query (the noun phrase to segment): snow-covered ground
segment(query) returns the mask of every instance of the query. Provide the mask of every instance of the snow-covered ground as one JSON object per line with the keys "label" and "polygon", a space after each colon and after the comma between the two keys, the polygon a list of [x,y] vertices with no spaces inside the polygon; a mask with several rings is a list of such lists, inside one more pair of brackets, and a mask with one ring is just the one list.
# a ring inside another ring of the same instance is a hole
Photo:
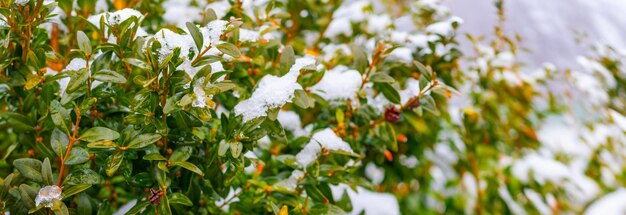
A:
{"label": "snow-covered ground", "polygon": [[[626,14],[626,1],[622,0],[505,0],[505,12],[507,17],[505,30],[508,35],[519,34],[523,39],[522,46],[531,50],[532,53],[527,53],[520,56],[522,60],[533,66],[538,66],[545,62],[552,62],[560,68],[577,68],[576,56],[582,55],[588,51],[588,46],[578,42],[574,32],[585,33],[588,37],[587,41],[602,42],[610,44],[619,49],[626,49]],[[460,28],[460,33],[469,33],[473,35],[491,35],[497,18],[494,0],[443,0],[444,5],[448,6],[453,14],[464,19],[464,23]],[[467,39],[462,39],[465,53],[471,53],[471,48]]]}

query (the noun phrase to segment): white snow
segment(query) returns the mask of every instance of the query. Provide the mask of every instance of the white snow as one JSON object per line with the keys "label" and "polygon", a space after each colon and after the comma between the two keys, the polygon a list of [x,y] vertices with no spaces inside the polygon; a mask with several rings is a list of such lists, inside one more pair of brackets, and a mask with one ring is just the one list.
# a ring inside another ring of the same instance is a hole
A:
{"label": "white snow", "polygon": [[383,14],[379,15],[372,15],[368,17],[368,24],[366,30],[371,33],[374,33],[379,34],[384,33],[387,29],[392,23],[392,21],[390,17],[386,14]]}
{"label": "white snow", "polygon": [[205,92],[201,85],[197,86],[194,86],[193,90],[195,97],[195,98],[192,104],[192,107],[204,108],[208,106],[206,101],[207,97]]}
{"label": "white snow", "polygon": [[459,25],[463,24],[463,20],[461,18],[453,16],[447,20],[431,24],[431,25],[427,26],[426,31],[432,34],[436,34],[441,35],[446,37],[450,37],[454,35],[455,31],[453,24],[454,25]]}
{"label": "white snow", "polygon": [[278,114],[277,118],[280,123],[284,128],[286,130],[288,130],[292,132],[295,137],[304,136],[309,135],[309,132],[308,132],[302,128],[301,120],[299,116],[296,112],[292,111],[283,111],[281,110]]}
{"label": "white snow", "polygon": [[352,152],[350,145],[337,136],[329,127],[323,130],[316,132],[312,137],[309,143],[308,142],[305,146],[296,156],[297,163],[303,168],[307,166],[312,162],[320,155],[322,147],[332,151],[337,151]]}
{"label": "white snow", "polygon": [[346,191],[350,198],[353,208],[348,214],[354,215],[359,214],[363,211],[367,214],[400,215],[399,205],[397,200],[395,196],[389,193],[379,193],[371,191],[357,185],[357,191],[352,190],[349,186],[344,184],[341,184],[337,186],[331,186],[331,191],[332,189],[334,199],[338,200]]}
{"label": "white snow", "polygon": [[354,70],[347,70],[347,67],[343,66],[338,66],[329,71],[326,72],[321,80],[317,84],[310,88],[313,92],[319,95],[323,98],[328,101],[340,100],[355,99],[358,91],[361,84],[361,75],[358,71]]}
{"label": "white snow", "polygon": [[585,212],[585,215],[621,215],[626,214],[626,189],[622,188],[608,194],[597,200],[590,205]]}
{"label": "white snow", "polygon": [[74,58],[68,64],[62,71],[62,72],[71,71],[78,71],[78,70],[86,68],[86,62],[84,59],[80,58]]}
{"label": "white snow", "polygon": [[50,208],[53,206],[54,200],[61,200],[61,196],[62,192],[61,188],[55,185],[51,185],[53,186],[46,186],[40,189],[36,197],[35,202],[36,206],[41,206]]}
{"label": "white snow", "polygon": [[243,121],[248,121],[257,117],[266,116],[266,112],[268,109],[280,107],[289,102],[293,99],[295,90],[302,89],[302,88],[297,82],[297,77],[299,76],[301,68],[314,66],[315,60],[311,58],[299,58],[291,68],[289,72],[283,76],[279,77],[272,75],[268,75],[264,77],[259,81],[257,89],[253,93],[251,97],[241,102],[235,106],[235,114],[243,116]]}
{"label": "white snow", "polygon": [[348,35],[346,36],[352,35],[352,27],[349,19],[345,18],[337,18],[332,20],[324,34],[325,36],[330,38],[334,38],[340,35]]}
{"label": "white snow", "polygon": [[251,30],[245,29],[240,29],[240,31],[239,40],[243,42],[255,42],[259,39],[260,35],[259,32]]}
{"label": "white snow", "polygon": [[14,3],[19,6],[24,6],[30,2],[30,0],[15,0]]}
{"label": "white snow", "polygon": [[298,184],[298,181],[302,179],[305,173],[299,170],[294,170],[291,174],[289,178],[282,180],[275,184],[275,186],[281,187],[286,189],[288,190],[292,190],[292,191],[296,189]]}
{"label": "white snow", "polygon": [[555,160],[545,158],[535,154],[529,154],[514,164],[512,170],[514,176],[522,181],[527,183],[530,181],[529,174],[533,174],[535,180],[540,183],[544,184],[549,181],[554,183],[558,183],[562,180],[571,176],[570,171],[566,165]]}
{"label": "white snow", "polygon": [[389,54],[388,59],[400,62],[407,64],[412,64],[414,60],[413,56],[413,52],[410,48],[406,47],[400,47],[395,49]]}
{"label": "white snow", "polygon": [[[183,29],[186,29],[185,24],[187,22],[201,21],[202,5],[207,3],[205,1],[181,0],[167,0],[162,3],[162,7],[166,8],[165,12],[162,17],[166,23],[173,24]],[[195,4],[201,4],[199,5],[193,5]]]}
{"label": "white snow", "polygon": [[374,184],[379,184],[384,181],[385,175],[385,169],[381,167],[376,166],[375,164],[370,162],[365,168],[365,173],[366,177],[370,179]]}

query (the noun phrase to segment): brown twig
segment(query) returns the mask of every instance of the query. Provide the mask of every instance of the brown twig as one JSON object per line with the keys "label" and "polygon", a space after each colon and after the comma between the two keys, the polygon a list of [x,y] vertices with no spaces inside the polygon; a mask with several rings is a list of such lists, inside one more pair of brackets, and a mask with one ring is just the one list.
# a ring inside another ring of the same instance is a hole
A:
{"label": "brown twig", "polygon": [[69,156],[71,152],[74,143],[78,140],[79,140],[77,137],[79,128],[79,124],[81,120],[80,108],[76,106],[75,111],[76,115],[76,119],[75,123],[73,127],[73,132],[71,136],[68,130],[67,135],[69,137],[69,141],[68,146],[64,155],[61,159],[61,167],[60,167],[58,179],[56,185],[60,187],[65,169],[65,162]]}

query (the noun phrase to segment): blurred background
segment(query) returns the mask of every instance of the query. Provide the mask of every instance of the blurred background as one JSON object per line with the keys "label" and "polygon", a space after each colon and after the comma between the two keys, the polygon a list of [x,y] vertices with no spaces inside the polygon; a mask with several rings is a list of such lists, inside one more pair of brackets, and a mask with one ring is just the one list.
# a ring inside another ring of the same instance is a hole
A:
{"label": "blurred background", "polygon": [[[527,63],[532,68],[540,65],[545,62],[551,62],[559,68],[570,68],[577,69],[576,56],[585,55],[585,51],[589,51],[589,45],[590,41],[610,44],[617,49],[626,49],[626,1],[622,0],[505,0],[505,9],[506,17],[505,32],[510,36],[518,34],[523,38],[521,46],[530,50],[533,53],[520,53],[520,60]],[[465,22],[460,27],[460,34],[469,33],[476,36],[485,35],[493,35],[493,27],[496,23],[497,18],[493,0],[443,0],[442,3],[449,8],[454,15],[462,18]],[[463,37],[458,37],[463,43],[463,53],[473,53],[468,40]],[[580,37],[588,38],[580,41]]]}

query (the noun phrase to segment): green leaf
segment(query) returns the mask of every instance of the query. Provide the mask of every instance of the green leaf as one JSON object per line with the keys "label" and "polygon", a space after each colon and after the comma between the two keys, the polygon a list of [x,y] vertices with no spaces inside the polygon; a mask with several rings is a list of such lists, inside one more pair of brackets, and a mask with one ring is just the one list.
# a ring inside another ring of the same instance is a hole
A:
{"label": "green leaf", "polygon": [[6,121],[7,125],[11,128],[16,131],[31,131],[35,128],[34,127],[31,122],[28,118],[21,114],[10,112],[3,112],[5,113],[0,113],[0,125],[2,125],[3,121]]}
{"label": "green leaf", "polygon": [[173,193],[169,196],[169,200],[170,204],[179,204],[187,206],[193,206],[193,204],[189,198],[183,194],[181,193]]}
{"label": "green leaf", "polygon": [[90,41],[86,34],[82,31],[78,31],[77,34],[77,39],[78,45],[81,50],[87,54],[91,54],[92,53],[92,49]]}
{"label": "green leaf", "polygon": [[121,165],[124,160],[124,155],[120,152],[119,151],[118,153],[111,155],[107,158],[106,163],[107,164],[106,168],[106,172],[107,176],[112,177],[117,171]]}
{"label": "green leaf", "polygon": [[392,77],[385,73],[381,72],[378,72],[373,74],[369,77],[370,82],[371,81],[377,83],[391,83],[395,81]]}
{"label": "green leaf", "polygon": [[87,146],[88,148],[97,149],[113,149],[118,147],[115,143],[109,140],[104,140],[106,141],[101,141],[89,143]]}
{"label": "green leaf", "polygon": [[81,192],[91,187],[93,185],[89,184],[75,184],[77,185],[69,186],[65,186],[63,189],[62,195],[61,195],[63,200],[65,200],[65,199]]}
{"label": "green leaf", "polygon": [[243,146],[243,144],[242,143],[237,141],[232,141],[230,145],[231,150],[231,154],[234,158],[238,158],[242,152]]}
{"label": "green leaf", "polygon": [[13,161],[13,166],[15,166],[21,174],[25,176],[25,177],[37,182],[41,182],[43,181],[43,177],[40,171],[42,168],[42,162],[38,160],[30,158],[21,158]]}
{"label": "green leaf", "polygon": [[70,215],[69,211],[67,207],[63,202],[58,200],[54,200],[54,205],[58,207],[57,209],[53,209],[54,214],[57,215]]}
{"label": "green leaf", "polygon": [[82,193],[78,196],[77,201],[77,206],[76,211],[78,215],[91,215],[93,210],[91,203],[89,200],[88,196],[84,193]]}
{"label": "green leaf", "polygon": [[220,156],[224,156],[227,151],[230,147],[231,144],[226,143],[225,139],[224,141],[223,139],[222,141],[220,141],[218,148],[218,155]]}
{"label": "green leaf", "polygon": [[369,65],[365,51],[363,51],[360,47],[353,44],[350,47],[351,51],[353,55],[354,66],[357,70],[358,71],[363,74]]}
{"label": "green leaf", "polygon": [[204,174],[200,168],[193,164],[189,162],[185,161],[180,161],[176,162],[172,162],[172,165],[179,166],[191,171],[202,176],[204,176]]}
{"label": "green leaf", "polygon": [[399,92],[391,85],[387,83],[383,83],[379,85],[382,92],[385,98],[391,102],[396,104],[400,104],[401,100]]}
{"label": "green leaf", "polygon": [[75,147],[74,149],[73,147],[65,162],[66,165],[72,165],[81,164],[87,162],[89,159],[89,155],[86,149],[81,147]]}
{"label": "green leaf", "polygon": [[133,58],[125,58],[123,61],[141,69],[146,70],[151,70],[151,69],[148,64],[141,60]]}
{"label": "green leaf", "polygon": [[305,91],[301,90],[296,90],[294,100],[295,98],[295,104],[300,107],[305,109],[313,106],[314,101],[309,97]]}
{"label": "green leaf", "polygon": [[60,157],[64,157],[65,152],[69,143],[69,139],[66,134],[60,130],[56,128],[52,131],[51,137],[51,141],[50,139],[51,146],[56,155]]}
{"label": "green leaf", "polygon": [[413,61],[416,66],[421,74],[422,75],[428,80],[431,80],[432,78],[431,74],[431,70],[425,66],[421,63],[417,61]]}
{"label": "green leaf", "polygon": [[79,169],[70,173],[67,177],[64,182],[64,184],[72,185],[87,184],[102,184],[104,181],[103,177],[96,172],[90,169]]}
{"label": "green leaf", "polygon": [[163,113],[168,114],[172,112],[177,109],[177,98],[175,97],[171,97],[167,99],[165,104],[163,108]]}
{"label": "green leaf", "polygon": [[55,125],[60,128],[65,132],[69,132],[68,126],[66,126],[70,123],[67,121],[71,120],[70,115],[68,110],[62,107],[58,100],[53,100],[50,105],[51,109],[51,117]]}
{"label": "green leaf", "polygon": [[234,44],[230,43],[223,43],[217,45],[216,48],[223,53],[231,56],[235,58],[239,58],[241,55],[240,51],[239,50]]}
{"label": "green leaf", "polygon": [[348,192],[343,192],[341,199],[336,203],[336,205],[346,211],[352,211],[353,208],[351,200],[349,194],[348,196]]}
{"label": "green leaf", "polygon": [[217,16],[214,10],[208,7],[204,10],[203,17],[203,24],[205,25],[209,22],[217,19]]}
{"label": "green leaf", "polygon": [[160,211],[160,213],[158,214],[165,215],[170,215],[172,214],[170,206],[169,199],[168,200],[167,196],[165,196],[161,198],[161,202],[159,206],[158,207]]}
{"label": "green leaf", "polygon": [[33,188],[30,186],[26,184],[21,184],[19,187],[19,191],[20,195],[23,205],[27,207],[27,209],[31,209],[36,207],[35,203],[33,199],[37,195],[37,191]]}
{"label": "green leaf", "polygon": [[75,91],[86,84],[87,81],[89,76],[89,71],[85,68],[84,68],[80,70],[79,71],[78,75],[71,78],[66,90],[67,93],[71,93]]}
{"label": "green leaf", "polygon": [[295,54],[292,46],[286,46],[282,51],[281,57],[280,60],[280,67],[281,75],[288,73],[291,67],[295,62]]}
{"label": "green leaf", "polygon": [[116,83],[120,83],[121,84],[126,83],[126,79],[123,75],[111,70],[105,69],[104,69],[95,73],[93,76],[94,79],[97,80],[104,82]]}
{"label": "green leaf", "polygon": [[26,90],[30,90],[31,89],[38,85],[41,82],[42,78],[42,77],[38,75],[30,75],[28,78],[26,83],[24,87]]}
{"label": "green leaf", "polygon": [[152,160],[165,161],[168,159],[166,158],[160,154],[158,153],[150,153],[152,154],[148,154],[143,157],[143,160]]}
{"label": "green leaf", "polygon": [[387,143],[387,147],[392,151],[396,152],[398,150],[397,137],[395,130],[391,124],[386,122],[385,122],[381,128],[383,133],[386,137],[387,141],[384,141]]}
{"label": "green leaf", "polygon": [[80,140],[88,142],[94,142],[106,140],[114,140],[120,137],[119,133],[115,131],[108,128],[102,127],[93,127],[84,132],[80,135]]}
{"label": "green leaf", "polygon": [[51,167],[50,160],[47,158],[45,158],[43,164],[42,162],[41,174],[42,172],[43,183],[46,185],[52,185],[54,182],[53,175]]}
{"label": "green leaf", "polygon": [[161,139],[161,135],[157,134],[143,134],[139,135],[128,143],[127,147],[131,149],[138,149],[143,148],[147,146],[156,142]]}
{"label": "green leaf", "polygon": [[189,32],[193,39],[198,50],[198,51],[202,51],[203,43],[203,37],[199,30],[197,26],[190,22],[186,22],[186,25],[189,31]]}
{"label": "green leaf", "polygon": [[193,148],[188,146],[184,146],[176,149],[170,157],[169,160],[172,161],[186,161],[191,155]]}
{"label": "green leaf", "polygon": [[146,208],[150,205],[150,203],[146,201],[137,200],[137,204],[130,209],[130,210],[126,212],[126,215],[134,215],[139,214]]}
{"label": "green leaf", "polygon": [[313,201],[322,203],[326,201],[327,199],[323,194],[316,186],[312,185],[305,185],[304,188],[305,186],[306,193]]}
{"label": "green leaf", "polygon": [[328,183],[324,182],[321,182],[317,187],[321,192],[324,196],[326,198],[329,200],[330,204],[335,204],[335,200],[334,200],[332,192],[330,187]]}

